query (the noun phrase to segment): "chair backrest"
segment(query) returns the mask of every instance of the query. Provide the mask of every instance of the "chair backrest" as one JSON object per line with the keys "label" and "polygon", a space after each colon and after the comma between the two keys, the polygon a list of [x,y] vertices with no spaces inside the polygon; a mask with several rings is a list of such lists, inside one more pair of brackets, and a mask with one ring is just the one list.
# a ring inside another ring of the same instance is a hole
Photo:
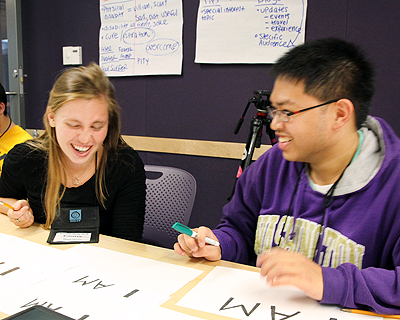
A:
{"label": "chair backrest", "polygon": [[161,166],[145,165],[146,177],[146,202],[145,219],[143,235],[143,242],[168,248],[173,248],[173,244],[177,241],[178,232],[172,229],[172,225],[177,222],[187,225],[190,218],[196,193],[196,180],[191,174],[181,169]]}

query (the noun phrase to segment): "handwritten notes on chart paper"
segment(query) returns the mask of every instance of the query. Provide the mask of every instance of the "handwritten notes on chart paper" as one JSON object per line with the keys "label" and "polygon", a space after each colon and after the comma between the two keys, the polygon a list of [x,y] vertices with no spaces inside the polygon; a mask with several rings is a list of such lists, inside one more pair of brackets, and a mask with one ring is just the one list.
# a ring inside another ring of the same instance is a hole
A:
{"label": "handwritten notes on chart paper", "polygon": [[101,25],[99,37],[100,65],[108,76],[125,76],[167,74],[181,74],[182,68],[182,28],[183,24],[182,9],[182,0],[100,0],[100,7]]}
{"label": "handwritten notes on chart paper", "polygon": [[272,63],[289,49],[304,42],[307,0],[200,0],[197,21],[196,55],[195,62],[200,63]]}
{"label": "handwritten notes on chart paper", "polygon": [[296,288],[287,286],[283,287],[270,287],[260,278],[260,274],[257,272],[242,270],[217,266],[175,305],[235,319],[260,320],[270,319],[313,320],[371,320],[370,316],[348,313],[341,311],[339,307],[334,306],[322,305],[306,296],[303,292]]}

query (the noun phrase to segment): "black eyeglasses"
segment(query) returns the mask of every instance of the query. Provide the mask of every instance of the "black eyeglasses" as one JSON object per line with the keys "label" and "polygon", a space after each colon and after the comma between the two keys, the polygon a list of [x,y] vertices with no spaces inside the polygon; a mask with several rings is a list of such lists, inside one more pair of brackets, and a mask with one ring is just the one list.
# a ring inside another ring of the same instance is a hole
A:
{"label": "black eyeglasses", "polygon": [[272,119],[276,116],[278,116],[279,120],[283,122],[287,122],[290,120],[290,116],[297,114],[316,108],[333,103],[338,101],[341,99],[336,99],[334,100],[330,100],[324,103],[314,106],[292,112],[287,110],[278,110],[275,108],[271,106],[267,107],[267,110],[269,115]]}

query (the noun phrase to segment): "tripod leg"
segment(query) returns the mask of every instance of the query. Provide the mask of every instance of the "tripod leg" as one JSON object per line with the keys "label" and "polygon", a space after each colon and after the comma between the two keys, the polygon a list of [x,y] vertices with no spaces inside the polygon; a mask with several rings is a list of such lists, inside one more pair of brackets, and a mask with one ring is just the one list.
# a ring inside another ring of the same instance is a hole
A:
{"label": "tripod leg", "polygon": [[245,170],[251,163],[254,152],[254,150],[256,146],[256,140],[262,129],[263,124],[261,120],[257,118],[254,118],[252,122],[252,130],[250,133],[250,139],[247,144],[246,146],[247,154],[246,159],[245,157],[244,162],[242,158],[243,165],[242,166],[242,170]]}
{"label": "tripod leg", "polygon": [[256,118],[254,118],[251,123],[251,128],[247,141],[246,145],[241,161],[236,177],[231,195],[227,199],[229,202],[232,198],[235,191],[236,182],[242,173],[251,163],[254,152],[254,148],[255,148],[257,136],[260,134],[262,129],[263,123],[260,119]]}

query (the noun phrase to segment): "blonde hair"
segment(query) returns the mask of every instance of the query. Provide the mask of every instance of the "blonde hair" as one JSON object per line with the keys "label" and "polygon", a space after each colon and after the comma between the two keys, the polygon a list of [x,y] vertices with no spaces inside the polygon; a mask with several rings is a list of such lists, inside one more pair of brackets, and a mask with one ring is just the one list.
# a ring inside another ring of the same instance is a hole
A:
{"label": "blonde hair", "polygon": [[66,69],[57,79],[50,93],[47,110],[43,117],[45,132],[38,138],[29,143],[32,147],[44,150],[47,154],[48,165],[47,172],[47,181],[44,202],[46,217],[46,223],[42,226],[47,229],[51,226],[60,207],[60,202],[66,190],[65,184],[60,191],[62,185],[61,181],[66,181],[66,171],[59,168],[63,168],[62,157],[62,151],[58,143],[55,132],[55,128],[50,126],[48,118],[49,113],[54,113],[66,103],[78,99],[85,99],[104,98],[107,103],[109,117],[108,132],[103,144],[103,151],[96,174],[96,195],[99,202],[104,206],[107,192],[104,181],[107,158],[110,154],[116,152],[119,142],[124,143],[120,136],[120,129],[121,125],[120,116],[120,108],[115,98],[115,89],[101,68],[93,62],[86,67],[83,66],[75,68]]}

